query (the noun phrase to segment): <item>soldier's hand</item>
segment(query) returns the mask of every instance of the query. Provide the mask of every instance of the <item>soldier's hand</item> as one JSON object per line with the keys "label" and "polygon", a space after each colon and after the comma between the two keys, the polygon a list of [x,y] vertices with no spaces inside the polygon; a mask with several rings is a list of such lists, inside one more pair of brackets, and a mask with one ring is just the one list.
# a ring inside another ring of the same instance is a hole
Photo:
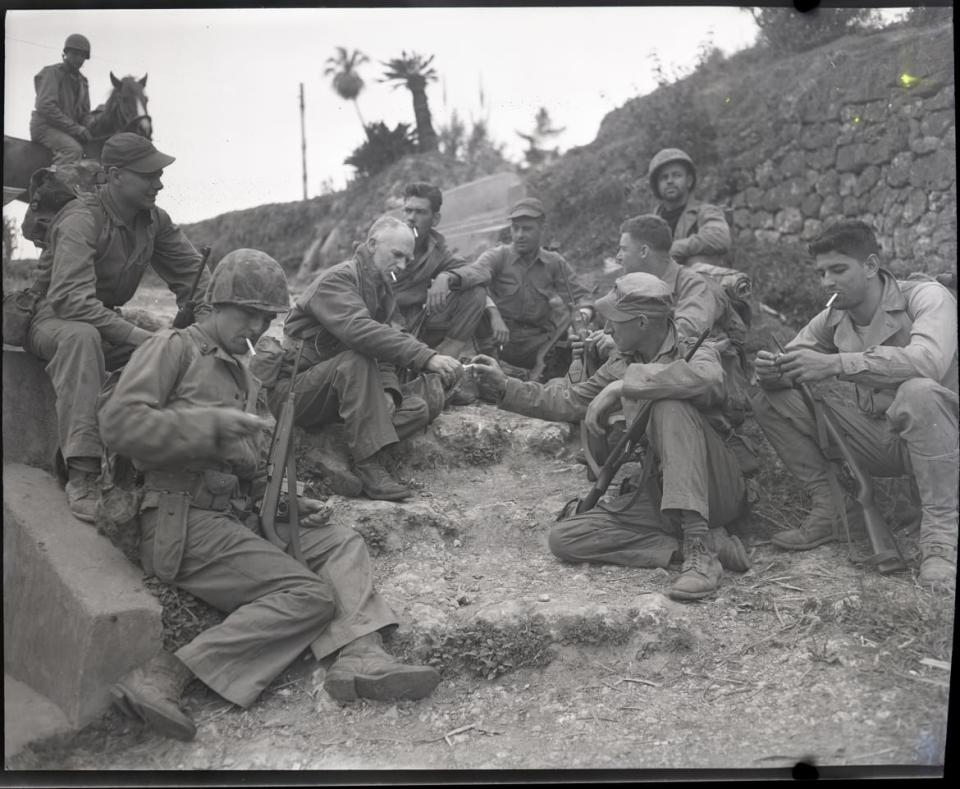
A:
{"label": "soldier's hand", "polygon": [[486,355],[477,355],[471,361],[471,371],[477,383],[480,397],[489,402],[496,402],[505,393],[507,376],[502,370],[496,360]]}
{"label": "soldier's hand", "polygon": [[620,407],[623,381],[614,381],[605,387],[593,400],[588,407],[584,420],[585,427],[590,435],[599,439],[605,436],[606,428],[610,415]]}
{"label": "soldier's hand", "polygon": [[218,435],[221,441],[231,441],[245,438],[271,426],[271,420],[234,408],[225,408],[218,412]]}
{"label": "soldier's hand", "polygon": [[87,142],[91,140],[91,135],[88,129],[82,127],[77,134],[77,138],[82,142]]}
{"label": "soldier's hand", "polygon": [[779,360],[779,366],[785,376],[792,381],[804,383],[817,381],[836,376],[842,372],[839,354],[825,354],[807,349],[797,349],[784,352]]}
{"label": "soldier's hand", "polygon": [[427,293],[426,310],[428,315],[433,315],[439,312],[443,309],[451,295],[451,291],[449,286],[450,278],[446,273],[440,273],[433,281]]}
{"label": "soldier's hand", "polygon": [[758,382],[762,387],[770,388],[787,383],[783,381],[783,372],[780,368],[779,364],[780,354],[764,350],[759,350],[753,363]]}
{"label": "soldier's hand", "polygon": [[392,418],[396,411],[396,403],[392,394],[392,393],[385,391],[384,393],[388,415]]}
{"label": "soldier's hand", "polygon": [[489,313],[493,342],[497,345],[501,346],[507,343],[510,337],[510,332],[498,311],[492,308]]}
{"label": "soldier's hand", "polygon": [[451,386],[457,382],[463,373],[463,368],[460,362],[456,359],[452,357],[440,354],[434,354],[427,363],[424,369],[428,372],[432,372],[440,374],[443,383],[445,387]]}
{"label": "soldier's hand", "polygon": [[595,330],[588,335],[585,342],[587,346],[591,345],[595,348],[598,358],[603,361],[609,358],[610,354],[615,348],[615,343],[612,336],[603,330]]}

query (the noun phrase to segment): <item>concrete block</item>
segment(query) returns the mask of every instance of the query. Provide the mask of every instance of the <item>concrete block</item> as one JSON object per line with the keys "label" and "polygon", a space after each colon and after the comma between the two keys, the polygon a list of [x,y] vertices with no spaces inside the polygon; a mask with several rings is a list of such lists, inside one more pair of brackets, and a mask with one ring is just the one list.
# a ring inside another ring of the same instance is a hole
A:
{"label": "concrete block", "polygon": [[46,472],[20,464],[3,465],[3,527],[4,670],[56,703],[71,724],[82,725],[98,716],[110,704],[109,688],[118,678],[159,651],[162,646],[161,604],[143,586],[141,573],[106,538],[72,516],[57,481]]}
{"label": "concrete block", "polygon": [[29,744],[57,735],[69,733],[73,729],[60,708],[25,684],[6,674],[3,685],[4,705],[4,748],[5,768],[10,769],[8,760],[19,753]]}
{"label": "concrete block", "polygon": [[55,395],[50,381],[44,370],[44,363],[24,350],[5,345],[3,349],[2,370],[4,385],[2,389],[2,417],[3,463],[22,463],[54,471],[53,462],[59,444],[55,406]]}

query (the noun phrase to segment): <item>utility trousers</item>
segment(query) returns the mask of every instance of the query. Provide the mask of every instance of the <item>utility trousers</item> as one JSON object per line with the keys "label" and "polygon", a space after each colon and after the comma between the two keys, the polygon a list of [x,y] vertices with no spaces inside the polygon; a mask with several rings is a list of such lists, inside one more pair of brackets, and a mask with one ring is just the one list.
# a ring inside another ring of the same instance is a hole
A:
{"label": "utility trousers", "polygon": [[[227,513],[190,507],[188,512],[183,556],[173,584],[228,615],[223,622],[207,630],[174,653],[201,681],[232,703],[248,708],[268,685],[309,646],[317,660],[331,654],[356,638],[398,623],[396,617],[375,589],[367,546],[360,534],[347,527],[301,528],[301,547],[309,569]],[[158,530],[159,509],[151,508],[141,511],[141,561],[148,574],[153,574],[155,551],[161,556],[170,537],[162,524]]]}
{"label": "utility trousers", "polygon": [[[383,448],[416,433],[430,423],[431,411],[423,397],[406,393],[391,417],[385,399],[383,382],[378,364],[374,358],[352,351],[344,351],[331,359],[321,362],[298,374],[294,382],[295,399],[294,424],[308,430],[339,421],[344,422],[344,439],[354,461],[367,459]],[[290,378],[278,381],[268,395],[268,403],[272,413],[277,414],[289,392]]]}
{"label": "utility trousers", "polygon": [[638,567],[667,567],[680,546],[679,510],[694,511],[704,518],[710,527],[726,526],[745,514],[745,487],[737,457],[696,407],[686,401],[662,400],[653,404],[646,434],[663,478],[659,485],[652,474],[646,488],[619,496],[589,511],[566,519],[552,529],[548,538],[550,550],[559,558],[567,561],[607,563]]}
{"label": "utility trousers", "polygon": [[[958,394],[929,378],[913,378],[901,384],[892,403],[883,416],[875,417],[827,399],[827,403],[854,454],[866,473],[881,477],[914,475],[920,495],[922,509],[920,546],[936,544],[956,549],[957,539],[958,440]],[[830,484],[827,473],[829,463],[818,444],[816,420],[797,389],[763,390],[752,400],[753,412],[766,437],[790,472],[807,488],[824,487]]]}
{"label": "utility trousers", "polygon": [[[443,308],[439,312],[424,316],[416,337],[433,349],[446,337],[467,343],[474,337],[483,315],[487,293],[483,287],[479,286],[460,291],[453,291]],[[408,327],[412,327],[422,313],[423,305],[416,305],[402,309]]]}
{"label": "utility trousers", "polygon": [[84,150],[81,142],[64,131],[42,123],[30,122],[31,140],[40,144],[49,149],[53,155],[53,164],[67,164],[79,162],[83,157]]}
{"label": "utility trousers", "polygon": [[45,370],[51,381],[55,392],[60,450],[65,460],[82,457],[101,457],[102,445],[96,415],[96,402],[108,371],[118,369],[126,364],[135,348],[132,344],[114,345],[103,341],[98,330],[91,324],[54,318],[34,320],[29,332],[27,342],[28,350],[47,363]]}

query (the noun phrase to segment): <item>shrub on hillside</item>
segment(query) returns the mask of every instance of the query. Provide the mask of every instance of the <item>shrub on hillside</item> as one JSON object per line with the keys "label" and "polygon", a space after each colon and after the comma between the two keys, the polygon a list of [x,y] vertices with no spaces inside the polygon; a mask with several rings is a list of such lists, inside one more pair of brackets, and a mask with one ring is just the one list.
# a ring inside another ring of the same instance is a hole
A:
{"label": "shrub on hillside", "polygon": [[771,47],[774,51],[803,52],[851,33],[865,29],[877,16],[872,8],[829,8],[819,7],[803,14],[790,7],[762,7],[747,9],[760,29],[760,40]]}
{"label": "shrub on hillside", "polygon": [[819,279],[813,267],[813,260],[804,247],[781,245],[774,246],[753,242],[737,243],[734,249],[734,267],[750,275],[753,281],[753,292],[756,299],[783,313],[794,328],[800,328],[824,307],[824,292],[819,283]]}
{"label": "shrub on hillside", "polygon": [[399,124],[391,131],[382,121],[366,126],[367,138],[344,162],[356,168],[358,176],[365,177],[375,175],[400,159],[415,152],[417,147],[407,124]]}

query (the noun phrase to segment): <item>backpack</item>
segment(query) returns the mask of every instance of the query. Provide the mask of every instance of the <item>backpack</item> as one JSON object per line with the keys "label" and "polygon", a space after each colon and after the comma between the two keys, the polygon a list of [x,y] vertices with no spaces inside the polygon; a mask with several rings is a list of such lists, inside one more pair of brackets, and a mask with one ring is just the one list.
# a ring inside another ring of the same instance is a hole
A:
{"label": "backpack", "polygon": [[[30,192],[31,202],[21,228],[24,235],[42,249],[46,249],[50,228],[65,207],[75,199],[82,199],[94,215],[96,233],[95,257],[98,261],[106,251],[109,227],[102,207],[94,194],[77,191],[64,180],[55,167],[37,170],[31,178]],[[2,304],[2,343],[18,347],[25,347],[30,326],[41,298],[45,296],[48,288],[52,258],[41,255],[41,268],[33,284],[28,288],[4,294]]]}

